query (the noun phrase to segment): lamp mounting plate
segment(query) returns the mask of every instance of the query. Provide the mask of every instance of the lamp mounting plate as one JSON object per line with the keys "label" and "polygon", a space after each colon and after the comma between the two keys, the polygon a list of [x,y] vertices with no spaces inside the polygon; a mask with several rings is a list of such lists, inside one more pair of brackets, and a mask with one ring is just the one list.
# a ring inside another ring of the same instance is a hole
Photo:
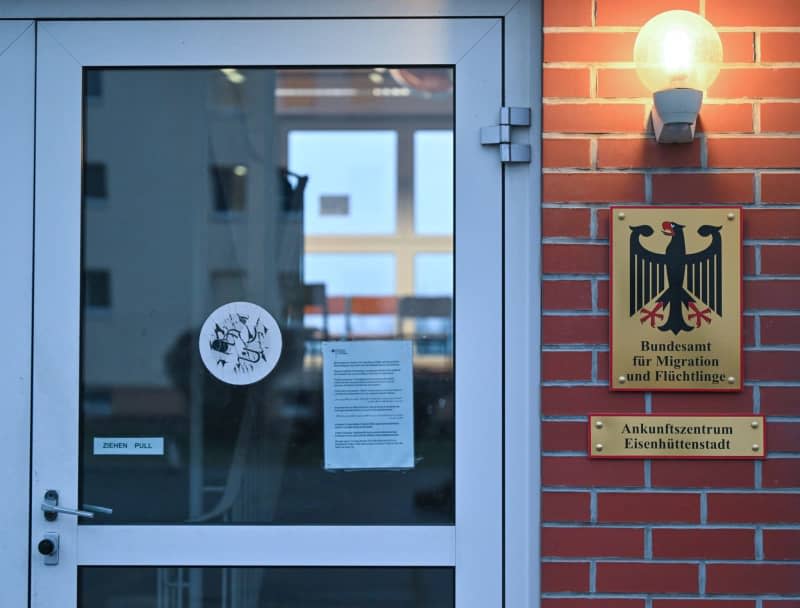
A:
{"label": "lamp mounting plate", "polygon": [[677,88],[659,91],[654,94],[654,102],[651,115],[656,139],[658,143],[690,143],[694,138],[697,117],[702,103],[703,95],[702,91],[688,88]]}

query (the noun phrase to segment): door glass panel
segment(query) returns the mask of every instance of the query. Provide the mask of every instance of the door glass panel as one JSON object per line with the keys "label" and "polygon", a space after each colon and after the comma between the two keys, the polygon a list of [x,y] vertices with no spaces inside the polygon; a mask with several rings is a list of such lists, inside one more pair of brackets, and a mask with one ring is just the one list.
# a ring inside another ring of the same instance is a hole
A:
{"label": "door glass panel", "polygon": [[453,258],[451,253],[422,253],[415,256],[414,265],[415,292],[419,295],[438,296],[448,296],[452,291],[451,283],[453,274]]}
{"label": "door glass panel", "polygon": [[337,130],[317,131],[294,130],[288,134],[288,165],[293,171],[303,175],[313,175],[314,179],[309,181],[305,190],[304,221],[306,234],[393,234],[396,229],[397,199],[397,130],[371,130],[363,129],[346,131]]}
{"label": "door glass panel", "polygon": [[452,568],[304,567],[236,568],[128,567],[81,567],[79,571],[79,607],[86,608],[175,608],[182,607],[202,608],[373,608],[377,606],[395,608],[446,608],[454,606],[454,578]]}
{"label": "door glass panel", "polygon": [[[85,71],[80,502],[112,507],[114,511],[81,524],[197,523],[308,524],[446,524],[454,522],[454,403],[452,227],[453,215],[453,74],[450,68],[389,69],[223,69],[92,69]],[[328,340],[410,340],[413,356],[414,467],[401,469],[326,470],[324,462],[322,342]],[[242,386],[223,383],[206,370],[198,351],[199,329],[215,307],[235,301],[249,301],[269,311],[280,327],[284,347],[276,368],[262,381]],[[138,440],[145,447],[132,454],[115,450],[115,443]],[[97,439],[112,446],[98,454]]]}
{"label": "door glass panel", "polygon": [[453,220],[453,192],[447,177],[453,173],[454,166],[453,145],[453,130],[417,130],[414,135],[414,176],[415,230],[421,234],[452,234]]}

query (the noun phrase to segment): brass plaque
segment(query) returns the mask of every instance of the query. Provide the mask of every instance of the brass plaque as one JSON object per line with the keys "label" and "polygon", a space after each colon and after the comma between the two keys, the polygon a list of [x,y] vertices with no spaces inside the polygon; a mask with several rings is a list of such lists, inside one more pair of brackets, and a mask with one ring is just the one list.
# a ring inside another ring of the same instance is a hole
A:
{"label": "brass plaque", "polygon": [[741,208],[682,208],[654,207],[612,207],[610,218],[611,275],[610,330],[610,385],[612,390],[663,391],[739,391],[742,387],[742,234]]}
{"label": "brass plaque", "polygon": [[589,455],[594,458],[709,458],[756,459],[765,457],[765,418],[759,415],[743,416],[663,415],[591,415],[589,419]]}

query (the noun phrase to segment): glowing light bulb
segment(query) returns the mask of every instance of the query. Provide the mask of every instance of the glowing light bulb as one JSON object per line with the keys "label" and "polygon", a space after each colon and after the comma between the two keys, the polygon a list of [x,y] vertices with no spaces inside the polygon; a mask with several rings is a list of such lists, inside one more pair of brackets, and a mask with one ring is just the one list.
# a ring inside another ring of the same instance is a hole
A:
{"label": "glowing light bulb", "polygon": [[638,76],[652,92],[673,88],[689,88],[704,90],[711,84],[718,74],[722,60],[722,43],[714,27],[702,17],[689,11],[673,10],[658,15],[646,23],[639,32],[634,47],[634,59]]}
{"label": "glowing light bulb", "polygon": [[678,86],[687,79],[692,66],[693,44],[687,32],[681,29],[667,31],[662,42],[662,52],[661,63],[664,69],[673,83]]}

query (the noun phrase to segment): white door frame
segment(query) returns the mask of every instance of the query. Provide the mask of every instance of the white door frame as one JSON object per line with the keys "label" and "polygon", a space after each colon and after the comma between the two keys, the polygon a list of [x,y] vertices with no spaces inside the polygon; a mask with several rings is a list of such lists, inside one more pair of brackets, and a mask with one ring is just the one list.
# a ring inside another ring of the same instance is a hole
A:
{"label": "white door frame", "polygon": [[5,500],[0,528],[0,606],[27,606],[28,551],[30,436],[32,264],[33,238],[34,117],[35,27],[31,21],[0,21],[0,82],[8,83],[0,98],[0,178],[3,194],[0,198],[0,224],[5,235],[0,241],[0,319],[3,319],[5,339],[10,347],[0,350],[0,385],[3,389],[2,407],[3,419],[0,429],[0,472]]}
{"label": "white door frame", "polygon": [[269,3],[233,0],[224,5],[224,15],[215,0],[195,0],[183,3],[169,2],[108,3],[104,0],[82,0],[66,3],[56,0],[33,0],[0,7],[0,19],[17,19],[0,23],[0,76],[4,82],[17,82],[13,95],[0,99],[0,128],[6,136],[0,142],[0,177],[8,195],[0,212],[7,235],[0,243],[0,280],[14,297],[7,297],[0,306],[16,337],[14,354],[0,354],[0,384],[10,388],[5,399],[8,424],[0,426],[0,462],[7,466],[8,514],[0,528],[0,604],[19,607],[27,604],[26,578],[30,542],[27,534],[29,507],[28,485],[30,393],[30,367],[26,362],[30,352],[31,268],[33,188],[33,71],[35,32],[26,19],[233,17],[455,17],[496,16],[503,19],[505,63],[505,104],[532,107],[532,126],[529,133],[521,136],[533,146],[533,165],[509,166],[504,172],[506,199],[505,222],[505,305],[506,321],[505,344],[505,567],[506,605],[535,607],[539,602],[539,553],[540,489],[539,456],[540,280],[541,0],[443,0],[435,2],[428,0],[375,0],[365,3],[354,0],[299,0]]}
{"label": "white door frame", "polygon": [[505,199],[504,219],[505,309],[504,341],[505,345],[504,477],[505,553],[504,557],[506,606],[532,608],[540,605],[541,441],[540,437],[541,319],[541,174],[542,24],[543,0],[519,0],[504,16],[505,106],[531,107],[531,127],[521,140],[532,147],[532,164],[508,165],[504,173]]}
{"label": "white door frame", "polygon": [[459,608],[500,606],[503,586],[502,521],[502,173],[496,150],[478,146],[479,128],[494,121],[501,103],[502,30],[499,18],[448,20],[225,20],[69,21],[40,23],[37,43],[36,186],[34,288],[32,506],[51,489],[58,490],[63,506],[78,505],[81,211],[83,72],[84,67],[250,65],[455,65],[455,199],[455,335],[456,393],[455,528],[451,526],[79,526],[76,517],[61,516],[54,522],[46,522],[41,512],[33,513],[31,527],[34,542],[50,531],[60,534],[59,566],[47,566],[37,553],[31,558],[31,606],[48,608],[53,594],[65,598],[77,597],[77,567],[87,565],[384,565],[455,566],[455,599]]}

